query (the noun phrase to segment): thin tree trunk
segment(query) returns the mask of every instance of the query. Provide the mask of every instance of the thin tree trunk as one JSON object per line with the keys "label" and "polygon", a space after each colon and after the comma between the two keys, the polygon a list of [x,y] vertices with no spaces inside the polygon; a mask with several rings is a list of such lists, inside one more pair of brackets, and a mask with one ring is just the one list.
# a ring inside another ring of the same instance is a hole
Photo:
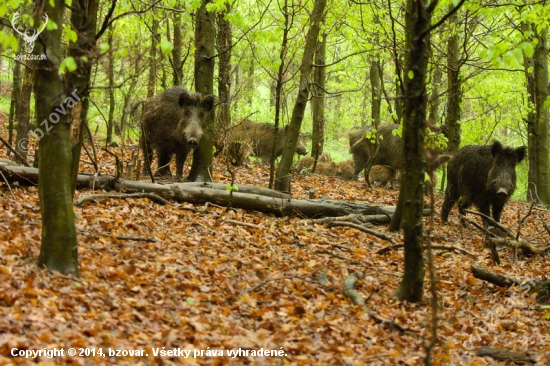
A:
{"label": "thin tree trunk", "polygon": [[[422,216],[424,189],[423,184],[425,171],[424,152],[424,131],[427,105],[426,80],[427,66],[430,54],[430,35],[428,31],[430,25],[432,12],[438,1],[431,1],[429,7],[421,0],[407,0],[406,32],[406,47],[407,51],[405,62],[406,68],[405,77],[405,115],[403,127],[403,138],[405,158],[401,187],[396,212],[392,221],[391,225],[399,227],[399,220],[403,230],[405,258],[403,278],[400,285],[392,295],[402,300],[417,302],[422,300],[425,269],[423,254],[423,229]],[[399,211],[403,213],[400,221],[397,217]]]}
{"label": "thin tree trunk", "polygon": [[536,161],[537,165],[536,170],[537,179],[536,183],[537,195],[541,202],[547,206],[550,202],[549,157],[548,153],[549,149],[548,136],[549,113],[546,103],[549,94],[548,79],[548,63],[547,36],[547,27],[537,32],[536,27],[532,27],[535,31],[538,42],[535,48],[534,59],[534,67],[536,119],[536,123],[535,127],[536,133]]}
{"label": "thin tree trunk", "polygon": [[373,125],[379,125],[381,121],[381,87],[380,70],[381,66],[380,63],[380,59],[377,54],[373,59],[371,63],[369,75],[370,75],[371,89],[371,117]]}
{"label": "thin tree trunk", "polygon": [[109,111],[108,115],[107,128],[106,145],[110,144],[113,138],[114,116],[115,107],[114,88],[114,56],[113,43],[114,29],[113,24],[109,25],[108,43],[109,47],[108,54],[108,72],[109,86],[108,90],[109,98]]}
{"label": "thin tree trunk", "polygon": [[320,26],[323,16],[326,4],[326,0],[315,0],[313,9],[310,19],[310,28],[307,33],[303,56],[300,69],[300,78],[298,94],[293,110],[285,143],[274,186],[277,191],[290,192],[290,180],[288,179],[295,149],[297,144],[304,113],[309,97],[309,80],[311,73],[313,59],[316,49]]}
{"label": "thin tree trunk", "polygon": [[[311,154],[312,156],[319,157],[323,152],[324,147],[325,115],[325,95],[326,73],[326,66],[322,66],[326,64],[326,44],[327,34],[324,34],[315,55],[315,64],[317,65],[313,70],[313,81],[311,106],[313,123],[312,126],[312,149]],[[325,22],[324,16],[322,22]]]}
{"label": "thin tree trunk", "polygon": [[[290,15],[288,11],[288,0],[284,0],[284,4],[282,9],[284,21],[283,35],[279,55],[280,65],[277,74],[275,90],[275,106],[274,129],[274,141],[276,141],[278,134],[280,119],[280,114],[282,106],[282,93],[283,81],[286,66],[285,61],[286,56],[290,19]],[[275,175],[274,174],[274,167],[276,143],[273,144],[272,155],[270,161],[270,177],[268,186],[271,190],[273,188]]]}
{"label": "thin tree trunk", "polygon": [[183,40],[182,35],[182,24],[181,13],[177,11],[173,13],[174,40],[174,47],[172,52],[173,82],[173,86],[181,86],[183,83],[183,77],[182,44]]}
{"label": "thin tree trunk", "polygon": [[[526,118],[527,129],[528,153],[528,186],[526,199],[529,201],[533,201],[537,199],[537,194],[536,190],[537,184],[536,138],[536,120],[535,105],[536,101],[535,92],[535,82],[533,70],[534,66],[533,57],[530,57],[524,54],[524,66],[526,81],[528,110]],[[530,33],[530,24],[527,22],[522,22],[522,32],[525,34]],[[525,41],[532,42],[533,38],[530,36]]]}
{"label": "thin tree trunk", "polygon": [[[201,6],[196,15],[195,34],[195,90],[203,95],[209,95],[215,93],[213,89],[215,61],[214,57],[215,51],[215,22],[214,13],[206,10],[208,4],[212,3],[212,0],[202,0]],[[212,111],[205,116],[206,128],[205,135],[198,147],[194,151],[191,169],[187,180],[197,182],[197,181],[208,182],[212,181],[212,160],[214,141],[214,126],[215,112],[213,108]]]}
{"label": "thin tree trunk", "polygon": [[[218,95],[219,99],[217,115],[216,134],[220,136],[215,140],[219,141],[223,140],[223,136],[231,124],[230,104],[231,94],[231,62],[232,36],[232,30],[231,23],[226,19],[226,15],[231,12],[231,7],[228,2],[226,10],[218,14],[218,28],[217,51],[219,54],[218,77]],[[221,144],[219,144],[218,148],[221,148]]]}
{"label": "thin tree trunk", "polygon": [[58,25],[57,29],[47,30],[41,33],[35,45],[38,53],[43,54],[47,48],[49,57],[45,60],[36,62],[36,78],[34,85],[36,118],[40,123],[43,135],[39,141],[41,156],[39,167],[39,196],[42,220],[42,232],[41,245],[38,264],[63,273],[78,274],[77,240],[71,188],[71,164],[72,160],[70,126],[68,122],[68,113],[62,113],[55,111],[63,106],[67,109],[76,104],[75,97],[65,94],[63,80],[58,74],[59,65],[63,57],[55,57],[62,54],[62,44],[61,40],[63,19],[65,4],[62,0],[53,1],[55,7],[50,6],[50,0],[42,0],[35,3],[37,10],[36,23],[40,22],[44,13],[48,14],[50,20]]}
{"label": "thin tree trunk", "polygon": [[[9,115],[9,135],[8,140],[9,144],[13,146],[13,142],[14,120],[16,120],[17,112],[20,107],[21,85],[21,76],[22,72],[21,67],[21,62],[14,61],[13,75],[13,79],[11,97]],[[17,53],[19,54],[23,52],[23,42],[18,35],[18,49]],[[8,156],[9,154],[12,152],[8,152]]]}
{"label": "thin tree trunk", "polygon": [[460,134],[460,107],[462,95],[461,90],[461,83],[459,78],[460,72],[459,53],[457,27],[458,26],[457,16],[455,12],[449,19],[451,29],[453,30],[447,44],[447,100],[446,123],[448,130],[448,147],[449,151],[454,152],[458,151],[461,139]]}
{"label": "thin tree trunk", "polygon": [[19,105],[18,105],[16,117],[17,123],[15,148],[23,158],[27,159],[28,141],[28,136],[30,129],[30,108],[32,88],[33,70],[34,64],[30,61],[26,60],[24,63],[23,82],[21,90]]}
{"label": "thin tree trunk", "polygon": [[151,45],[149,59],[149,72],[147,88],[147,99],[148,99],[155,95],[156,75],[156,60],[157,46],[158,20],[155,19],[153,13],[153,18],[151,32],[152,32],[151,39]]}
{"label": "thin tree trunk", "polygon": [[73,0],[71,8],[71,22],[73,29],[78,33],[78,39],[77,43],[70,43],[69,50],[69,55],[72,56],[77,64],[77,70],[66,74],[67,89],[67,93],[75,92],[80,98],[76,105],[70,110],[71,124],[72,153],[71,174],[71,189],[74,196],[76,188],[76,183],[79,167],[81,150],[83,143],[83,134],[87,120],[87,113],[89,108],[90,82],[93,63],[97,56],[96,41],[96,32],[98,5],[97,0]]}

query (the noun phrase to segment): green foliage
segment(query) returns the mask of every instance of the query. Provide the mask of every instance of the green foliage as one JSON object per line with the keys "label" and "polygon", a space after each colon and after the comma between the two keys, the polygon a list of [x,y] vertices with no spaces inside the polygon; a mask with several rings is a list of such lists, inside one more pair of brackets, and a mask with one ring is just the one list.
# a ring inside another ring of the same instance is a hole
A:
{"label": "green foliage", "polygon": [[70,73],[71,72],[75,71],[77,68],[76,62],[72,56],[70,56],[65,58],[62,62],[59,67],[59,72],[58,70],[59,75],[63,75],[67,69]]}
{"label": "green foliage", "polygon": [[238,191],[238,186],[236,185],[232,185],[228,184],[226,187],[226,191],[230,192],[234,191]]}
{"label": "green foliage", "polygon": [[174,47],[173,43],[167,40],[162,40],[158,45],[164,55],[170,54],[174,48]]}
{"label": "green foliage", "polygon": [[446,136],[445,138],[445,135],[441,133],[437,133],[429,129],[426,129],[425,132],[424,142],[429,149],[437,149],[442,150],[446,149],[448,145],[448,140]]}

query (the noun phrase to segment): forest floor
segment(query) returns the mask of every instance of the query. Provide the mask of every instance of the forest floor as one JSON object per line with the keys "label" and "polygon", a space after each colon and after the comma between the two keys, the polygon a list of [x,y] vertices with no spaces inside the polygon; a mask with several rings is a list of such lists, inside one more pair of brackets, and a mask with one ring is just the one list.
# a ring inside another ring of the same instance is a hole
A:
{"label": "forest floor", "polygon": [[[101,199],[75,208],[78,233],[79,278],[75,278],[36,267],[40,247],[41,219],[37,187],[11,187],[14,197],[4,183],[0,189],[0,364],[69,364],[168,365],[172,364],[207,365],[421,365],[430,336],[430,279],[426,274],[423,302],[415,303],[400,302],[390,296],[401,282],[404,261],[402,248],[376,254],[390,243],[349,227],[327,228],[325,224],[314,224],[300,217],[280,218],[256,212],[195,205],[196,213],[144,199]],[[476,262],[497,272],[524,279],[548,277],[548,259],[540,256],[521,258],[514,263],[512,249],[500,251],[501,266],[492,265],[490,250],[483,248],[484,235],[475,227],[461,228],[455,207],[447,224],[438,219],[443,194],[435,194],[436,214],[431,225],[427,216],[423,225],[432,229],[433,244],[458,246],[474,254],[434,250],[434,265],[440,306],[436,345],[433,351],[433,365],[499,365],[493,358],[475,356],[482,345],[528,353],[537,365],[550,365],[550,320],[535,297],[517,287],[501,288],[474,278],[469,267]],[[310,188],[320,197],[381,205],[395,205],[399,191],[381,188],[367,189],[364,180],[350,181],[334,177],[295,174],[292,197],[307,199]],[[549,236],[541,221],[550,222],[549,212],[535,207],[521,226],[521,237],[540,247],[548,246]],[[342,293],[344,280],[356,271],[365,274],[356,287],[371,311],[402,326],[404,332],[376,322],[359,306],[354,306]],[[251,162],[248,167],[235,168],[236,183],[267,187],[268,168]],[[531,206],[525,202],[510,202],[504,209],[501,224],[517,231],[519,217],[526,217]],[[114,174],[114,162],[111,156],[99,149],[101,173]],[[215,160],[214,181],[229,184],[230,179],[221,160]],[[63,356],[28,358],[19,355],[40,351],[63,350]],[[82,171],[92,171],[88,159],[83,153]],[[155,241],[121,240],[121,236],[148,238]],[[92,190],[79,190],[76,199],[91,194]],[[385,224],[372,227],[385,233]],[[396,241],[402,243],[401,235],[392,234]],[[122,148],[111,149],[122,157]],[[2,146],[0,157],[6,157],[6,149]],[[0,134],[7,137],[3,122]],[[245,227],[237,222],[253,224]]]}

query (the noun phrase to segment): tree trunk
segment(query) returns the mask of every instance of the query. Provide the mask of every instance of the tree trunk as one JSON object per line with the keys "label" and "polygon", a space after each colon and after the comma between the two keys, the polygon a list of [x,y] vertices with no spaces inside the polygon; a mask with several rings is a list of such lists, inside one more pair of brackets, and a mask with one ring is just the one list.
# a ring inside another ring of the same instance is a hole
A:
{"label": "tree trunk", "polygon": [[[11,97],[9,113],[9,135],[8,140],[9,144],[13,146],[13,139],[14,121],[17,115],[17,111],[20,107],[21,85],[21,75],[22,71],[21,68],[22,62],[14,61],[13,75],[13,79]],[[25,43],[21,39],[18,35],[18,54],[22,53],[24,49],[22,45]]]}
{"label": "tree trunk", "polygon": [[158,45],[157,36],[159,24],[158,26],[158,21],[152,13],[153,17],[151,31],[152,32],[151,39],[151,45],[149,59],[149,71],[147,89],[147,99],[148,99],[155,95],[156,75],[156,70],[157,66],[156,63],[157,43]]}
{"label": "tree trunk", "polygon": [[381,67],[379,55],[376,55],[371,62],[369,76],[370,74],[371,90],[371,114],[372,124],[379,125],[381,121],[381,86],[380,71]]}
{"label": "tree trunk", "polygon": [[[215,62],[214,56],[215,52],[215,23],[214,13],[206,10],[208,4],[212,3],[212,0],[202,0],[200,9],[197,11],[195,29],[195,86],[196,92],[206,95],[213,94],[214,90],[213,86]],[[186,180],[195,182],[199,181],[206,182],[212,181],[212,160],[214,141],[214,126],[215,112],[213,108],[212,111],[205,116],[206,128],[205,134],[198,147],[194,151],[191,170]]]}
{"label": "tree trunk", "polygon": [[[313,81],[311,106],[313,123],[312,124],[312,148],[311,155],[317,157],[323,153],[324,145],[325,117],[325,98],[326,68],[326,44],[327,34],[324,34],[315,55],[315,64],[317,65],[313,70]],[[324,16],[322,22],[326,22]]]}
{"label": "tree trunk", "polygon": [[231,7],[229,3],[226,3],[226,10],[218,14],[218,28],[217,51],[219,55],[218,76],[218,95],[219,99],[217,113],[216,134],[217,148],[220,149],[223,144],[221,143],[231,123],[230,107],[231,93],[231,62],[232,36],[232,30],[231,23],[226,19],[226,15],[230,13]]}
{"label": "tree trunk", "polygon": [[89,107],[90,81],[93,63],[97,56],[96,41],[96,30],[98,6],[97,0],[73,0],[71,8],[71,22],[73,29],[78,33],[78,39],[76,43],[70,43],[69,48],[69,55],[73,57],[77,65],[77,70],[66,74],[67,89],[67,93],[75,92],[80,98],[76,105],[70,110],[71,124],[72,153],[71,174],[71,189],[73,196],[76,188],[76,181],[79,168],[80,157],[83,141],[83,134],[87,120],[87,114]]}
{"label": "tree trunk", "polygon": [[113,43],[114,29],[113,24],[109,25],[108,43],[109,47],[108,54],[108,72],[109,86],[108,90],[109,98],[109,112],[108,116],[107,127],[106,146],[111,143],[113,138],[114,116],[115,107],[114,88],[114,56]]}
{"label": "tree trunk", "polygon": [[[32,62],[27,60],[24,63],[23,82],[20,97],[20,103],[18,106],[16,116],[17,123],[15,148],[23,158],[27,159],[28,141],[28,137],[30,129],[30,109],[32,88],[33,70],[35,66]],[[39,127],[38,122],[36,127]]]}
{"label": "tree trunk", "polygon": [[280,163],[277,172],[274,186],[277,191],[290,192],[290,186],[289,175],[295,149],[297,144],[304,113],[309,97],[309,80],[311,73],[313,59],[316,49],[320,26],[323,16],[326,4],[326,0],[315,0],[313,9],[310,19],[310,28],[307,33],[303,56],[300,68],[300,78],[298,94],[293,110],[288,132],[286,138]]}
{"label": "tree trunk", "polygon": [[439,121],[440,115],[439,111],[440,101],[440,89],[442,74],[441,70],[438,65],[434,65],[433,67],[431,79],[432,90],[429,99],[429,104],[428,121],[430,126],[436,126]]}
{"label": "tree trunk", "polygon": [[[536,102],[535,89],[535,82],[533,70],[534,66],[533,57],[529,57],[524,54],[524,66],[526,81],[528,110],[526,118],[528,147],[527,151],[528,155],[528,186],[526,199],[529,201],[537,200],[537,193],[536,189],[537,185],[537,173],[536,150],[536,119],[535,106]],[[526,22],[522,22],[522,32],[525,34],[530,32],[530,24]],[[532,36],[529,36],[524,40],[528,42],[532,42]]]}
{"label": "tree trunk", "polygon": [[[285,62],[286,55],[290,20],[290,15],[288,11],[288,0],[285,0],[282,10],[284,21],[283,35],[279,55],[280,65],[277,73],[275,89],[275,105],[274,128],[274,134],[273,136],[275,142],[277,139],[280,121],[280,114],[282,106],[282,90],[286,65]],[[270,161],[270,168],[269,189],[273,188],[275,175],[274,174],[274,167],[276,143],[273,144],[272,155]]]}
{"label": "tree trunk", "polygon": [[446,123],[448,130],[448,147],[449,151],[454,152],[458,151],[461,139],[460,134],[460,107],[462,95],[461,88],[461,83],[459,77],[460,73],[459,54],[457,27],[458,26],[457,16],[455,12],[449,19],[452,34],[449,38],[447,45],[447,100]]}
{"label": "tree trunk", "polygon": [[[391,223],[394,228],[399,226],[399,220],[403,229],[405,260],[403,277],[399,287],[392,295],[398,298],[412,302],[422,301],[423,296],[423,284],[425,272],[425,267],[423,255],[423,231],[422,214],[423,206],[425,165],[424,152],[424,132],[426,116],[427,99],[425,82],[430,51],[430,35],[428,31],[430,27],[432,12],[438,1],[431,1],[429,6],[422,1],[407,0],[406,39],[405,78],[405,95],[403,137],[405,160],[403,168],[402,181],[396,212]],[[398,216],[402,211],[402,221]]]}
{"label": "tree trunk", "polygon": [[65,4],[62,0],[53,1],[55,7],[51,6],[52,1],[42,0],[36,3],[39,12],[36,16],[36,24],[41,21],[44,13],[48,14],[50,21],[57,23],[57,29],[42,31],[35,45],[38,54],[47,53],[47,59],[36,62],[36,78],[34,84],[36,118],[40,123],[42,136],[39,141],[41,156],[39,167],[39,196],[42,220],[42,236],[38,264],[59,272],[78,275],[77,239],[71,189],[71,144],[70,125],[67,114],[56,112],[64,106],[65,110],[74,106],[77,98],[64,92],[64,82],[58,74],[59,66],[62,60],[62,44],[61,40],[63,19]]}
{"label": "tree trunk", "polygon": [[536,188],[537,196],[544,205],[550,204],[549,169],[549,160],[548,151],[549,147],[548,140],[548,132],[549,116],[548,107],[545,105],[549,94],[548,83],[548,63],[547,36],[547,27],[537,32],[537,27],[532,27],[535,31],[535,35],[538,39],[533,59],[534,63],[534,70],[535,90],[536,124],[535,126],[536,148],[535,152],[536,156]]}
{"label": "tree trunk", "polygon": [[174,40],[174,47],[172,53],[173,80],[173,86],[181,86],[183,83],[183,71],[182,48],[182,26],[181,13],[177,11],[173,13]]}

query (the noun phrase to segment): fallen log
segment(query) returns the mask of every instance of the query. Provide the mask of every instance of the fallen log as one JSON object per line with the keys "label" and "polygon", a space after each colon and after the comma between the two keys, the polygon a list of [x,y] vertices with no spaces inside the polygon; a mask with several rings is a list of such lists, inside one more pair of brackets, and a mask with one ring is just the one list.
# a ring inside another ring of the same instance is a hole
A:
{"label": "fallen log", "polygon": [[508,287],[516,284],[521,290],[526,291],[530,294],[537,293],[537,302],[546,303],[550,298],[550,282],[546,279],[538,280],[540,279],[529,279],[525,281],[498,273],[483,267],[478,264],[471,264],[471,270],[474,277],[494,284],[500,287]]}
{"label": "fallen log", "polygon": [[486,346],[482,346],[478,351],[477,356],[493,357],[492,358],[499,361],[510,361],[516,364],[522,364],[520,365],[529,364],[534,364],[537,362],[527,354],[509,350],[492,348]]}
{"label": "fallen log", "polygon": [[[111,176],[78,174],[77,187],[110,190],[126,193],[153,193],[164,199],[195,204],[203,204],[210,203],[221,206],[264,212],[278,216],[296,216],[304,218],[338,217],[352,214],[365,215],[391,215],[395,210],[394,206],[381,207],[372,205],[333,200],[311,200],[291,199],[290,195],[264,188],[237,184],[238,190],[227,190],[228,184],[212,183],[184,183],[162,184],[123,180],[119,180]],[[36,185],[38,181],[38,169],[8,164],[0,161],[0,169],[11,183],[17,182],[21,185]],[[429,214],[429,210],[425,210],[424,214]]]}

